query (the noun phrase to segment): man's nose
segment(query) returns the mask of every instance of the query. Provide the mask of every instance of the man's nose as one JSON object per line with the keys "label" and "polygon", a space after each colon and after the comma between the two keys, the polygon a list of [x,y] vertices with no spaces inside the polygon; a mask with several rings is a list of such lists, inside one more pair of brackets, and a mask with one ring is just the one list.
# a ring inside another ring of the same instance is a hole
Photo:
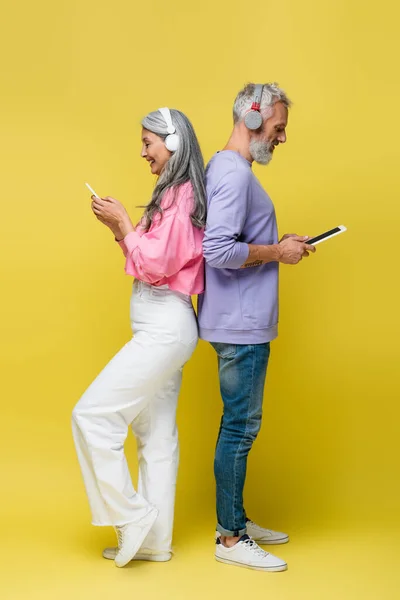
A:
{"label": "man's nose", "polygon": [[279,143],[285,143],[287,139],[286,132],[281,132],[278,137],[277,140],[278,138]]}

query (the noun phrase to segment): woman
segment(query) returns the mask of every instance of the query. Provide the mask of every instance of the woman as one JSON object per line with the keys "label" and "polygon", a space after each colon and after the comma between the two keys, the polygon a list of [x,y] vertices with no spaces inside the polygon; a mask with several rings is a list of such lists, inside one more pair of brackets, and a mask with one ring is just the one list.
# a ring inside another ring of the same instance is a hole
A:
{"label": "woman", "polygon": [[[123,205],[111,197],[100,199],[92,195],[92,210],[100,221],[110,228],[126,256],[125,272],[135,277],[130,309],[133,337],[109,363],[87,390],[73,411],[73,435],[95,526],[115,526],[119,547],[106,549],[102,556],[114,558],[118,568],[126,565],[132,558],[161,561],[170,560],[176,478],[178,463],[178,442],[176,424],[176,409],[183,367],[194,351],[198,338],[197,323],[190,296],[202,292],[204,285],[204,267],[202,253],[202,242],[206,208],[203,158],[193,127],[185,115],[179,111],[165,108],[149,114],[142,122],[142,157],[149,162],[151,171],[158,179],[151,199],[138,226],[134,227]],[[133,487],[124,452],[124,444],[130,424],[137,439],[139,463],[138,492]]]}

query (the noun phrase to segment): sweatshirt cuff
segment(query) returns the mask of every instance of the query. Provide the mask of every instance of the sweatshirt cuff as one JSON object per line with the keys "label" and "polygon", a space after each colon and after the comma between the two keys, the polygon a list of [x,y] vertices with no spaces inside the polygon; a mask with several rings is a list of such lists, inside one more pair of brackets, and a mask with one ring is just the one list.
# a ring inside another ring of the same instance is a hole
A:
{"label": "sweatshirt cuff", "polygon": [[243,264],[247,261],[249,254],[249,247],[248,243],[241,242],[237,242],[235,246],[235,257],[229,261],[230,263],[228,268],[233,269],[237,269],[241,268]]}

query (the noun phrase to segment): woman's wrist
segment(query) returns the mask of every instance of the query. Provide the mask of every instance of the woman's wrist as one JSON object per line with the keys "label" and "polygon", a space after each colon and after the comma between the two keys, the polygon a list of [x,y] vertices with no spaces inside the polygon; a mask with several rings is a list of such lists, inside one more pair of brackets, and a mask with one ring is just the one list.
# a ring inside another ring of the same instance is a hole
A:
{"label": "woman's wrist", "polygon": [[[125,238],[127,234],[135,230],[134,229],[134,228],[130,220],[130,219],[124,221],[120,223],[118,228],[119,230],[120,235],[119,237]],[[114,236],[117,237],[119,236]]]}
{"label": "woman's wrist", "polygon": [[123,241],[124,237],[119,227],[110,227],[116,241],[119,242]]}

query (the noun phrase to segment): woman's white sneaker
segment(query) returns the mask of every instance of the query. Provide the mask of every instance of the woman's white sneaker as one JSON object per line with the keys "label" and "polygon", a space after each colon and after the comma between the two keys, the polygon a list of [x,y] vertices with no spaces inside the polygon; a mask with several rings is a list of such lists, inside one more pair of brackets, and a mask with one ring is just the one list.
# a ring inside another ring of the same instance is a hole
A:
{"label": "woman's white sneaker", "polygon": [[268,545],[268,544],[275,545],[287,543],[289,541],[289,537],[287,534],[263,528],[258,525],[251,520],[247,520],[246,525],[247,534],[252,538],[259,544]]}
{"label": "woman's white sneaker", "polygon": [[115,563],[117,567],[123,567],[131,561],[138,551],[144,540],[151,529],[158,515],[158,511],[156,508],[152,507],[145,517],[144,517],[138,522],[132,522],[124,525],[115,527],[118,539],[118,553],[115,558]]}
{"label": "woman's white sneaker", "polygon": [[277,572],[287,570],[287,563],[281,559],[265,551],[257,545],[258,544],[245,533],[235,545],[229,548],[223,545],[219,537],[217,538],[215,556],[216,560],[225,563],[257,570]]}

